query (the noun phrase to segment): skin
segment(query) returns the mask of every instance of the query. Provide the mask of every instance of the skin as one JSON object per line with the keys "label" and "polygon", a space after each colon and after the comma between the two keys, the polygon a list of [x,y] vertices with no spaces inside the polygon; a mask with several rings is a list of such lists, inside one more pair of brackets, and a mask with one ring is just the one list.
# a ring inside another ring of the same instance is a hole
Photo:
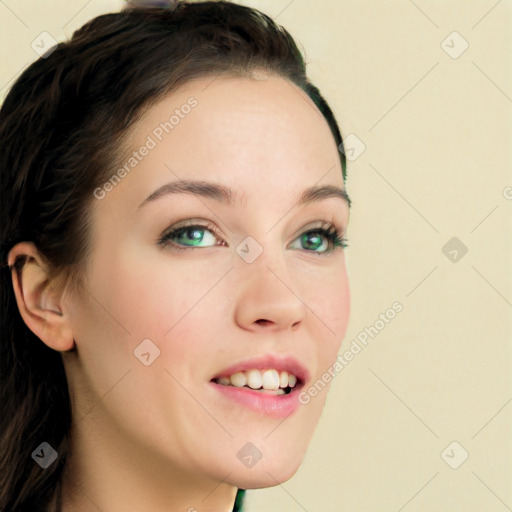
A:
{"label": "skin", "polygon": [[[350,295],[343,248],[321,255],[324,248],[308,251],[300,242],[300,235],[316,221],[333,222],[345,230],[350,216],[347,204],[339,198],[329,198],[297,208],[295,204],[302,190],[313,185],[344,186],[337,147],[325,120],[306,94],[283,78],[261,77],[203,79],[187,84],[150,108],[131,130],[125,148],[127,154],[141,147],[155,128],[193,95],[199,103],[148,155],[101,200],[93,199],[92,249],[81,294],[58,290],[46,281],[46,267],[32,243],[24,242],[14,247],[9,256],[9,264],[21,253],[31,258],[13,282],[20,311],[27,325],[51,348],[61,351],[73,401],[72,453],[64,482],[65,512],[92,510],[91,502],[104,511],[231,511],[237,488],[264,488],[286,481],[298,471],[327,397],[327,388],[285,420],[264,416],[222,397],[207,384],[219,371],[240,361],[265,354],[293,355],[311,372],[310,386],[333,364],[345,334],[350,312]],[[234,206],[191,194],[167,195],[137,208],[156,189],[179,178],[210,180],[230,186],[238,195]],[[156,242],[167,228],[186,218],[214,224],[221,238],[206,230],[201,247],[182,251]],[[249,265],[236,252],[236,248],[248,235],[254,237],[264,252]],[[146,367],[132,353],[143,339],[150,339],[160,350],[160,356]],[[262,459],[249,469],[235,455],[249,441],[262,451]]]}

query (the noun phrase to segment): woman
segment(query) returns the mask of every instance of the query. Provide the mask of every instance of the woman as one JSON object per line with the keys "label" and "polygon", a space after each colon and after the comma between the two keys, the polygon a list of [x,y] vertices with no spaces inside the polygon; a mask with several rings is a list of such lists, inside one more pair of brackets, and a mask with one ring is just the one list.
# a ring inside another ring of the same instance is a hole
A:
{"label": "woman", "polygon": [[12,511],[176,511],[241,511],[245,490],[270,487],[290,479],[297,471],[322,411],[327,392],[309,397],[308,390],[333,364],[348,325],[350,301],[344,254],[350,202],[345,189],[346,167],[340,130],[327,103],[306,77],[303,59],[290,35],[259,11],[226,2],[179,3],[175,8],[132,9],[96,17],[25,70],[4,101],[0,118],[2,210],[2,301],[1,384],[2,396],[0,509]]}

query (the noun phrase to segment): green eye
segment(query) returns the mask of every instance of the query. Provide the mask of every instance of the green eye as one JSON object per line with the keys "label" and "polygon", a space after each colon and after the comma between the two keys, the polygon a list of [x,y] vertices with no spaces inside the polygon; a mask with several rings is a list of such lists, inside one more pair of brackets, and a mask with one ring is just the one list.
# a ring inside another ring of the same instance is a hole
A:
{"label": "green eye", "polygon": [[[159,240],[159,244],[165,247],[169,246],[173,249],[182,250],[226,245],[216,231],[212,224],[204,225],[198,224],[196,225],[183,226],[172,229],[164,234]],[[341,232],[333,225],[328,223],[318,228],[311,229],[303,233],[297,240],[301,245],[300,249],[319,254],[326,254],[331,252],[338,248],[347,248],[347,239],[342,237]],[[201,245],[204,241],[208,242],[208,237],[212,243],[208,245]],[[221,239],[220,243],[215,239]]]}
{"label": "green eye", "polygon": [[[332,225],[328,225],[306,231],[299,238],[302,248],[309,252],[315,252],[319,254],[324,254],[329,253],[339,247],[343,248],[347,248],[347,239],[342,237],[341,233]],[[325,249],[321,251],[317,251],[322,248]]]}

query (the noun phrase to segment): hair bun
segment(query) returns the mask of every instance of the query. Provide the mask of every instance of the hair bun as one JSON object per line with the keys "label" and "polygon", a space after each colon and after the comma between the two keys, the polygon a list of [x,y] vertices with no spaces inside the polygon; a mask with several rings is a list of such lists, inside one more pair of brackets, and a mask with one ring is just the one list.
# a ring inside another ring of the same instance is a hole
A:
{"label": "hair bun", "polygon": [[180,0],[126,0],[126,5],[125,9],[135,9],[156,8],[167,9],[171,10],[175,8]]}

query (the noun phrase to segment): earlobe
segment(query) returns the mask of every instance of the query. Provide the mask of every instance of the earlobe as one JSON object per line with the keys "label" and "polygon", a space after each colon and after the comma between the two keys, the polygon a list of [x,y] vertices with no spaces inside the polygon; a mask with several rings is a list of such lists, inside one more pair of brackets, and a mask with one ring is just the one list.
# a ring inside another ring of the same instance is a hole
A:
{"label": "earlobe", "polygon": [[58,351],[65,351],[73,349],[74,343],[71,327],[62,301],[62,294],[53,288],[48,278],[47,267],[34,244],[30,242],[22,242],[15,245],[10,251],[8,257],[8,264],[11,269],[13,287],[19,311],[25,323],[32,332],[37,336],[49,347]]}

